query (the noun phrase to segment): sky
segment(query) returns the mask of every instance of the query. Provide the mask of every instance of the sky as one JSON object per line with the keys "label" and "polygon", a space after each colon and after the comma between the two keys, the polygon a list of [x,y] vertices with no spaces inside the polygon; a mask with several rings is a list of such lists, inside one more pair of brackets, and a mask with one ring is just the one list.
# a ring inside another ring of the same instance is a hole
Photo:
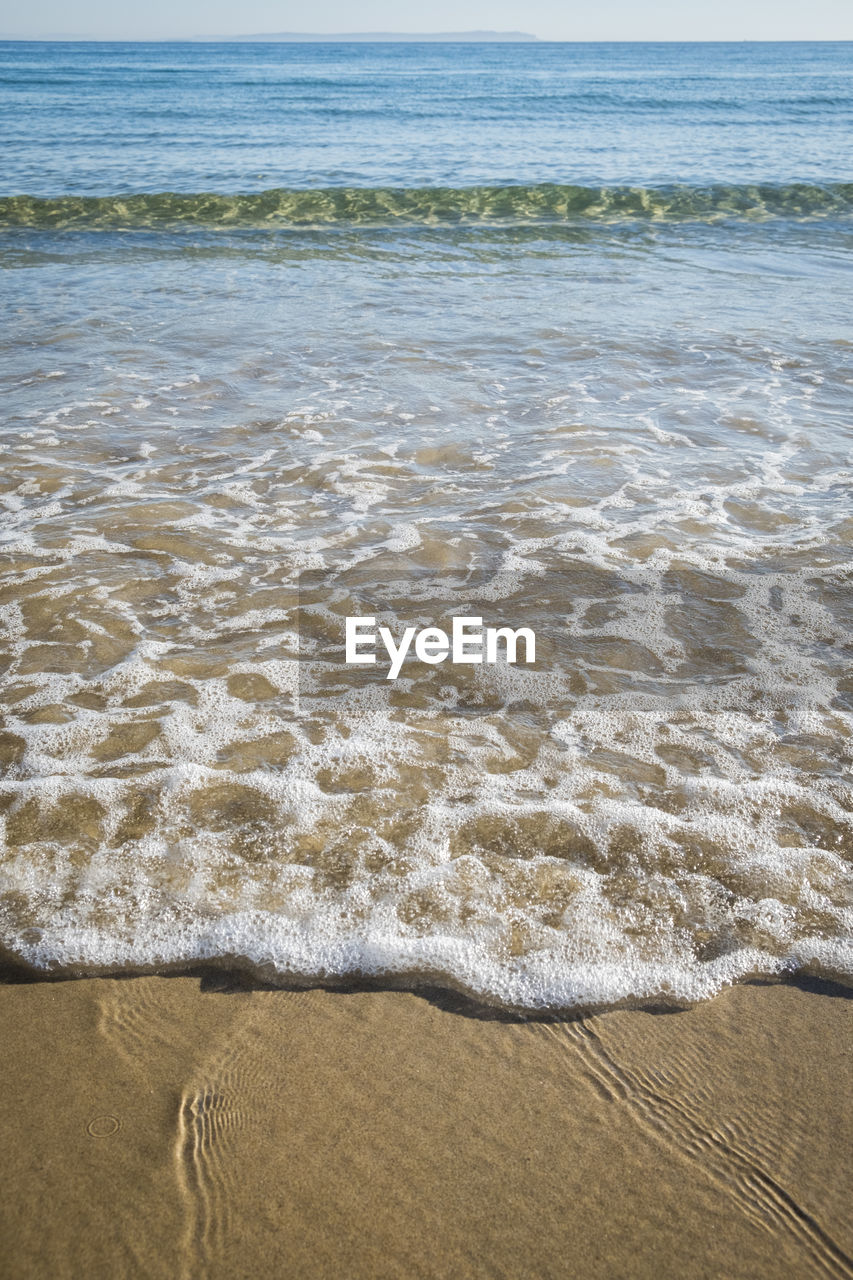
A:
{"label": "sky", "polygon": [[551,40],[788,40],[853,39],[853,0],[715,0],[701,5],[694,0],[569,0],[433,0],[428,4],[405,3],[400,0],[313,0],[309,7],[301,0],[149,0],[143,5],[99,0],[0,0],[0,38],[41,38],[80,36],[99,39],[161,39],[293,31],[326,33],[383,31],[406,32],[460,31],[473,29],[520,30]]}

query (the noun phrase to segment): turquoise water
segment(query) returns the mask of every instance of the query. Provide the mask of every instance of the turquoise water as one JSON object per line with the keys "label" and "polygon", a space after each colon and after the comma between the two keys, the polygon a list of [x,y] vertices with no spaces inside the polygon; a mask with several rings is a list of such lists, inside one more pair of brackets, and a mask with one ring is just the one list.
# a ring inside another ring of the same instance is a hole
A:
{"label": "turquoise water", "polygon": [[[515,1008],[705,997],[743,976],[806,970],[845,979],[853,972],[850,606],[853,175],[850,166],[851,45],[577,46],[246,46],[0,45],[3,456],[0,591],[0,947],[39,969],[77,972],[223,959],[289,982],[370,974],[395,983],[440,982]],[[542,663],[536,668],[352,684],[323,659],[344,613],[379,597],[402,619],[418,593],[437,610],[480,602],[496,621],[542,621]]]}

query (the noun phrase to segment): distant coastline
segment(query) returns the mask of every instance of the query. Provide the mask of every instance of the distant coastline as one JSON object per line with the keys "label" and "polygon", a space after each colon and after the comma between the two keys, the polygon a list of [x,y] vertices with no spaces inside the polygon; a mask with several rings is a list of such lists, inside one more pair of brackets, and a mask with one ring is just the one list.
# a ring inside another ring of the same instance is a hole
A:
{"label": "distant coastline", "polygon": [[515,31],[506,32],[486,31],[469,31],[463,32],[417,33],[382,32],[321,34],[289,32],[226,36],[204,36],[192,37],[193,42],[223,42],[232,43],[242,42],[333,43],[417,43],[436,42],[441,43],[538,42],[539,38],[532,34]]}
{"label": "distant coastline", "polygon": [[148,40],[121,40],[117,38],[74,33],[52,33],[41,36],[27,36],[0,34],[0,41],[7,43],[205,43],[223,44],[240,43],[520,43],[541,42],[538,36],[525,32],[468,31],[464,32],[418,33],[381,32],[328,34],[289,32],[234,35],[200,35],[177,37],[155,37]]}

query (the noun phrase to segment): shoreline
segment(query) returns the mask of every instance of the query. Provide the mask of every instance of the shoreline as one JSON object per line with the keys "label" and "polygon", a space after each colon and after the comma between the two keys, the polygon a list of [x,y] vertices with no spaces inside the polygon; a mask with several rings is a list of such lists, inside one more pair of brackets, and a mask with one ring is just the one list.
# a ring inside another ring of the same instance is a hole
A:
{"label": "shoreline", "polygon": [[0,991],[5,986],[145,980],[197,980],[202,992],[276,992],[293,996],[313,992],[329,995],[410,995],[462,1016],[514,1023],[569,1022],[616,1013],[659,1015],[685,1013],[713,1002],[735,988],[793,987],[804,992],[853,1001],[853,975],[828,975],[802,969],[771,973],[753,972],[734,978],[704,997],[690,998],[667,993],[561,1006],[517,1006],[491,999],[439,972],[416,980],[410,971],[382,974],[358,971],[323,977],[280,973],[270,964],[270,978],[263,976],[262,966],[231,956],[137,966],[81,965],[42,970],[0,946]]}
{"label": "shoreline", "polygon": [[219,970],[186,976],[27,980],[6,968],[0,986],[5,1088],[0,1104],[9,1175],[0,1207],[0,1274],[18,1278],[57,1276],[249,1277],[265,1274],[305,1277],[713,1277],[853,1276],[853,1229],[848,1210],[853,1184],[853,1050],[853,991],[814,979],[734,986],[712,1000],[680,1011],[616,1010],[584,1016],[520,1017],[474,1006],[454,993],[271,988]]}

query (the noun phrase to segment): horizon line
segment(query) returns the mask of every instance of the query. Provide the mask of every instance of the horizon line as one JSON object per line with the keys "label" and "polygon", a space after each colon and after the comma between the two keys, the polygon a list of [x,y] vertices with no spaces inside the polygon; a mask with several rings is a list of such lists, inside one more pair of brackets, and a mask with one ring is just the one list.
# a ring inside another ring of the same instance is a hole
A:
{"label": "horizon line", "polygon": [[853,36],[826,36],[816,37],[794,36],[777,38],[755,37],[678,38],[668,37],[639,39],[630,37],[573,39],[543,37],[522,33],[496,33],[490,38],[471,38],[481,33],[442,33],[430,34],[362,33],[336,34],[292,33],[224,36],[218,35],[125,37],[82,34],[56,34],[35,36],[0,34],[0,44],[23,43],[176,44],[295,43],[467,43],[474,44],[499,43],[595,45],[696,44],[853,44]]}

